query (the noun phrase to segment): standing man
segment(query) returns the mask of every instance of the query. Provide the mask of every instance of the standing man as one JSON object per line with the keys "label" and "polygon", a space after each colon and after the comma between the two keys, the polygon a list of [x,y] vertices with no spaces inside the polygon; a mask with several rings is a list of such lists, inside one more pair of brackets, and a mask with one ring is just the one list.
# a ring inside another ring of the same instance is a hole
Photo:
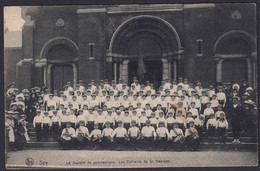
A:
{"label": "standing man", "polygon": [[234,141],[231,143],[240,143],[239,139],[240,137],[240,133],[242,129],[242,125],[244,118],[244,114],[243,109],[240,103],[239,102],[240,98],[236,96],[234,98],[233,96],[232,106],[231,104],[229,108],[228,107],[228,111],[230,118],[231,125],[234,138]]}

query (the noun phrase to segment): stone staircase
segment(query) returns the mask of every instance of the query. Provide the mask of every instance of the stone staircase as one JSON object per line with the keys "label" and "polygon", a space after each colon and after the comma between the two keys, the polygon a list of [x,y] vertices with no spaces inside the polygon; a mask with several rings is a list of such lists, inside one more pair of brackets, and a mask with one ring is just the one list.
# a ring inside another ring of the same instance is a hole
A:
{"label": "stone staircase", "polygon": [[[203,139],[200,144],[199,150],[245,150],[256,151],[257,149],[257,140],[256,136],[249,135],[245,133],[242,133],[240,138],[241,144],[232,144],[233,139],[232,134],[232,130],[229,128],[228,130],[226,144],[221,144],[220,141],[219,137],[215,137],[213,138],[214,144],[210,143],[208,137],[206,136],[206,132],[203,132]],[[32,124],[28,124],[28,131],[30,139],[30,140],[27,144],[27,148],[32,149],[39,149],[37,148],[44,149],[59,149],[59,146],[57,142],[51,135],[46,142],[44,139],[39,142],[37,142],[35,129],[33,128]]]}

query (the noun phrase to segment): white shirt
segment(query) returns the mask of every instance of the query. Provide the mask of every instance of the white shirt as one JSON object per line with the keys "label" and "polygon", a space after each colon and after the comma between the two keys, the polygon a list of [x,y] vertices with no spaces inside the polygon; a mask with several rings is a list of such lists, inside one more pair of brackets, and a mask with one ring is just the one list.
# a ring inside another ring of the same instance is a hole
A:
{"label": "white shirt", "polygon": [[89,137],[91,138],[93,135],[93,138],[98,138],[96,137],[101,136],[101,130],[97,129],[94,129],[91,133]]}
{"label": "white shirt", "polygon": [[123,138],[125,135],[126,133],[127,135],[127,132],[125,128],[123,127],[118,127],[113,131],[112,136],[113,138],[115,136],[119,138]]}
{"label": "white shirt", "polygon": [[224,128],[228,129],[228,123],[226,119],[223,120],[225,121],[222,121],[218,120],[216,126],[216,128],[220,127],[218,128]]}
{"label": "white shirt", "polygon": [[144,137],[153,137],[153,134],[155,131],[154,127],[150,126],[146,126],[142,128],[142,131],[141,131]]}
{"label": "white shirt", "polygon": [[112,128],[104,128],[102,132],[102,137],[106,136],[105,137],[111,136],[112,138],[113,130]]}
{"label": "white shirt", "polygon": [[211,108],[206,108],[203,113],[204,116],[208,116],[213,113],[214,115],[214,110]]}
{"label": "white shirt", "polygon": [[76,132],[76,136],[78,136],[79,133],[83,133],[88,136],[89,136],[89,132],[87,127],[83,126],[79,126],[81,127],[77,128]]}
{"label": "white shirt", "polygon": [[65,134],[67,134],[66,131],[66,129],[68,130],[68,133],[72,136],[70,137],[75,137],[76,136],[75,133],[75,129],[71,127],[70,128],[65,128],[64,128],[62,132],[61,137]]}
{"label": "white shirt", "polygon": [[167,128],[163,127],[160,127],[156,129],[156,132],[159,137],[167,137],[165,136],[169,137],[169,133]]}
{"label": "white shirt", "polygon": [[37,114],[34,118],[33,123],[33,127],[37,126],[36,125],[36,123],[41,123],[42,121],[42,116],[38,115]]}
{"label": "white shirt", "polygon": [[209,119],[206,125],[207,129],[209,128],[209,125],[216,127],[216,124],[217,122],[215,118],[211,119]]}
{"label": "white shirt", "polygon": [[131,126],[128,130],[128,133],[130,137],[137,137],[139,132],[140,132],[139,128],[135,126],[132,127]]}
{"label": "white shirt", "polygon": [[198,118],[199,114],[197,108],[192,108],[188,111],[191,112],[192,116],[197,116]]}
{"label": "white shirt", "polygon": [[[183,132],[182,129],[179,128],[174,128],[174,130],[173,129],[172,130],[171,129],[169,134],[170,134],[169,137],[173,138],[173,137],[177,137],[178,135],[183,135]],[[175,132],[177,132],[175,133]],[[176,134],[176,133],[178,133]]]}

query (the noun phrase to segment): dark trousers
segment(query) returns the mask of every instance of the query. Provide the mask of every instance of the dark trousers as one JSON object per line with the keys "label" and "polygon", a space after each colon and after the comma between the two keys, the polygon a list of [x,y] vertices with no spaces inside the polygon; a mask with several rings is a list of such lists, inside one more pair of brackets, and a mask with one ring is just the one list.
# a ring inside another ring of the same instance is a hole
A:
{"label": "dark trousers", "polygon": [[45,141],[48,141],[49,135],[49,128],[50,130],[49,124],[43,124],[43,136],[45,137]]}
{"label": "dark trousers", "polygon": [[167,145],[168,143],[167,147],[168,145],[168,149],[173,149],[179,151],[185,150],[184,149],[185,145],[185,141],[181,142],[174,142],[174,141],[176,137],[173,137],[173,139],[168,141]]}
{"label": "dark trousers", "polygon": [[201,103],[201,110],[202,114],[207,107],[206,105],[208,104],[204,103]]}
{"label": "dark trousers", "polygon": [[112,143],[110,138],[106,136],[105,135],[102,139],[102,146],[106,148],[110,148],[112,145]]}
{"label": "dark trousers", "polygon": [[103,123],[98,123],[99,130],[101,130],[102,132],[103,128]]}
{"label": "dark trousers", "polygon": [[224,105],[224,100],[218,100],[219,104]]}
{"label": "dark trousers", "polygon": [[224,127],[225,128],[218,127],[217,132],[218,136],[220,137],[220,141],[224,143],[226,142],[226,128]]}
{"label": "dark trousers", "polygon": [[[61,127],[60,131],[62,131],[65,127],[66,129],[66,122],[61,122]],[[58,133],[61,134],[61,133],[62,132]]]}
{"label": "dark trousers", "polygon": [[186,142],[185,140],[188,151],[189,150],[197,150],[199,146],[200,140],[198,139],[195,140],[191,138],[193,137],[189,136],[187,137],[186,138]]}
{"label": "dark trousers", "polygon": [[204,139],[203,138],[203,126],[195,126],[196,130],[197,129],[199,136],[200,140]]}
{"label": "dark trousers", "polygon": [[130,123],[124,123],[124,126],[123,126],[128,132],[128,130],[130,127]]}
{"label": "dark trousers", "polygon": [[79,148],[84,148],[89,142],[87,138],[85,137],[83,138],[77,138],[77,144]]}
{"label": "dark trousers", "polygon": [[168,131],[171,132],[169,131],[173,128],[173,124],[171,123],[169,124],[168,122],[167,127]]}
{"label": "dark trousers", "polygon": [[89,123],[88,121],[87,127],[89,131],[90,134],[94,129],[94,121],[90,121]]}
{"label": "dark trousers", "polygon": [[213,126],[209,126],[207,132],[208,136],[211,137],[215,135],[215,127]]}
{"label": "dark trousers", "polygon": [[240,125],[231,125],[234,139],[239,139],[240,137],[240,132],[241,130]]}
{"label": "dark trousers", "polygon": [[153,147],[154,140],[153,137],[144,137],[142,140],[142,145],[141,143],[142,148],[149,148]]}
{"label": "dark trousers", "polygon": [[157,129],[157,125],[155,124],[151,124],[152,128],[153,126],[155,130]]}
{"label": "dark trousers", "polygon": [[52,125],[52,129],[53,137],[56,138],[59,136],[59,126],[58,122],[53,122]]}
{"label": "dark trousers", "polygon": [[156,143],[158,147],[162,149],[166,149],[167,145],[167,137],[160,137],[159,139],[158,137],[157,143]]}
{"label": "dark trousers", "polygon": [[137,137],[130,137],[129,144],[132,149],[137,149],[139,146],[139,139],[138,141]]}
{"label": "dark trousers", "polygon": [[41,123],[36,123],[35,127],[36,133],[36,135],[37,141],[41,141],[42,135],[42,130]]}
{"label": "dark trousers", "polygon": [[114,129],[118,127],[118,122],[115,122],[115,128]]}
{"label": "dark trousers", "polygon": [[116,147],[122,147],[122,145],[126,142],[124,137],[116,137],[114,140],[115,143],[114,143]]}
{"label": "dark trousers", "polygon": [[142,130],[142,129],[146,124],[145,123],[141,123],[140,126],[140,130]]}
{"label": "dark trousers", "polygon": [[58,140],[58,142],[62,148],[71,149],[75,147],[77,140],[76,138],[71,138],[71,140],[66,140],[60,137]]}

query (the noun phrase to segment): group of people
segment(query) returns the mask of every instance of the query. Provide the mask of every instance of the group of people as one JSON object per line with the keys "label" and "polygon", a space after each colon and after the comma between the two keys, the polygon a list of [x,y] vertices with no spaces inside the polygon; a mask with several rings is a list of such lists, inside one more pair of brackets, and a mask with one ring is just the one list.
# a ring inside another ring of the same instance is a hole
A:
{"label": "group of people", "polygon": [[154,146],[158,146],[164,149],[171,147],[177,147],[177,149],[187,148],[192,150],[196,150],[201,140],[205,137],[203,131],[211,143],[215,143],[213,137],[218,136],[221,143],[225,143],[227,130],[228,128],[232,129],[234,140],[232,143],[240,143],[240,135],[241,131],[254,134],[256,129],[256,111],[257,109],[255,92],[252,87],[248,87],[245,80],[241,85],[228,83],[219,84],[215,86],[211,85],[206,89],[199,80],[195,85],[187,79],[180,78],[171,82],[167,79],[162,81],[161,85],[157,91],[148,80],[143,84],[138,83],[137,78],[133,78],[133,83],[129,86],[121,80],[117,83],[112,80],[111,84],[106,80],[100,80],[98,87],[93,79],[86,87],[81,79],[74,88],[69,81],[62,91],[54,90],[52,94],[49,89],[45,87],[34,87],[29,90],[25,88],[20,94],[14,83],[10,84],[6,93],[6,105],[8,109],[6,112],[6,125],[9,144],[13,144],[18,149],[22,149],[24,145],[29,139],[27,128],[28,122],[32,124],[36,131],[37,141],[46,140],[51,136],[59,142],[61,148],[83,148],[87,146],[93,146],[94,149],[98,145],[106,147],[114,147],[118,149],[122,144],[126,144],[130,146],[134,149],[141,147],[151,150]]}

